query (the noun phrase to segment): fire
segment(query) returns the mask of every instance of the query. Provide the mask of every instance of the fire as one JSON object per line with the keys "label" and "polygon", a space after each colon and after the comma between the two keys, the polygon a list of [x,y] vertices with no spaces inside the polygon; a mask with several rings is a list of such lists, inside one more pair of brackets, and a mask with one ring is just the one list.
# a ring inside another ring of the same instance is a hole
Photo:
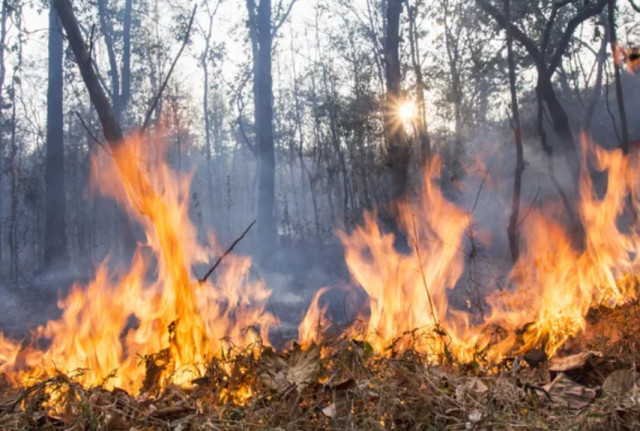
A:
{"label": "fire", "polygon": [[[369,298],[346,335],[366,341],[378,352],[386,356],[412,347],[435,361],[484,359],[494,361],[538,347],[553,355],[571,338],[586,330],[585,315],[595,305],[617,306],[637,298],[640,234],[635,217],[623,224],[623,218],[640,211],[633,198],[640,190],[634,174],[640,167],[637,155],[624,156],[620,150],[604,150],[583,137],[583,155],[578,212],[584,232],[582,245],[576,246],[558,207],[549,204],[531,211],[521,225],[521,255],[509,274],[509,287],[486,297],[488,310],[483,319],[450,306],[447,292],[461,282],[467,256],[465,240],[473,221],[472,213],[447,200],[437,185],[441,166],[436,159],[426,168],[420,196],[396,204],[398,228],[404,232],[404,242],[381,229],[374,213],[366,213],[363,225],[349,233],[337,232],[345,250],[345,259],[355,287],[362,288]],[[111,270],[108,259],[99,266],[94,280],[86,286],[76,285],[59,304],[63,317],[37,329],[28,346],[0,336],[0,371],[16,383],[26,385],[36,379],[44,379],[64,373],[87,386],[119,387],[134,393],[151,391],[169,383],[186,385],[204,373],[208,360],[229,356],[226,340],[258,356],[260,345],[268,344],[268,330],[276,318],[265,310],[270,292],[247,276],[252,265],[249,258],[230,254],[212,280],[200,283],[191,270],[197,263],[207,263],[222,251],[213,235],[207,245],[199,243],[196,229],[189,220],[189,176],[180,178],[169,169],[162,154],[154,157],[139,136],[133,136],[109,158],[104,154],[93,159],[92,182],[94,189],[117,200],[144,229],[146,238],[127,269]],[[329,308],[320,300],[331,288],[322,288],[315,296],[299,328],[299,341],[303,347],[319,342],[329,326]],[[607,173],[606,191],[598,195],[587,165]],[[253,395],[249,386],[233,393],[221,388],[220,397],[243,402]]]}
{"label": "fire", "polygon": [[[180,179],[169,168],[162,157],[153,159],[138,136],[133,136],[114,153],[112,158],[102,155],[93,159],[92,185],[103,194],[113,197],[145,228],[146,244],[138,249],[129,267],[118,276],[108,269],[108,261],[101,263],[94,280],[85,287],[75,285],[68,297],[58,303],[63,312],[62,318],[38,329],[32,340],[48,340],[50,344],[47,349],[23,348],[18,344],[0,337],[0,371],[7,374],[19,383],[28,384],[30,380],[50,377],[60,372],[68,374],[81,370],[76,377],[79,382],[89,386],[100,385],[123,388],[133,393],[152,389],[155,384],[173,383],[185,386],[202,374],[208,361],[224,353],[226,338],[242,348],[268,342],[268,330],[275,318],[264,309],[270,292],[249,279],[250,258],[229,255],[216,273],[216,282],[200,283],[190,269],[197,263],[208,262],[222,251],[212,236],[209,246],[198,244],[196,231],[188,216],[189,178]],[[258,328],[259,333],[248,331],[249,327]],[[153,253],[144,253],[145,246]]]}
{"label": "fire", "polygon": [[[464,240],[472,219],[472,215],[445,199],[436,184],[440,165],[437,160],[427,168],[422,193],[416,201],[398,203],[399,223],[411,246],[409,250],[398,250],[394,245],[396,238],[379,227],[374,214],[366,214],[364,225],[350,233],[338,232],[345,249],[345,258],[354,283],[366,291],[370,303],[359,313],[365,327],[360,333],[376,350],[385,354],[410,346],[436,360],[450,357],[462,361],[472,361],[480,356],[488,360],[499,360],[505,356],[523,353],[534,347],[544,348],[548,355],[554,355],[568,339],[581,333],[586,327],[585,317],[591,307],[599,305],[619,306],[637,297],[637,283],[633,274],[637,273],[640,242],[636,223],[625,229],[620,227],[620,221],[630,196],[637,196],[638,183],[633,174],[640,167],[636,156],[625,157],[620,150],[606,151],[583,137],[583,166],[580,178],[579,216],[584,229],[584,246],[575,247],[557,206],[549,205],[532,211],[522,225],[522,251],[509,276],[510,288],[492,294],[486,299],[490,310],[482,322],[474,321],[477,316],[449,307],[446,292],[459,282],[464,266]],[[606,192],[599,198],[587,167],[587,155],[594,169],[608,172]],[[316,322],[323,317],[317,307],[311,307],[306,319]]]}

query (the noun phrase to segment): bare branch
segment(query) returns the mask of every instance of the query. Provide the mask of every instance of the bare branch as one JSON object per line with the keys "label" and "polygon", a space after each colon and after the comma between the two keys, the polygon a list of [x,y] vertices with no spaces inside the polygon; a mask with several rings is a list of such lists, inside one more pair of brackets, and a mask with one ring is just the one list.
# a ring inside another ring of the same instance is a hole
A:
{"label": "bare branch", "polygon": [[197,3],[193,9],[185,37],[182,45],[179,51],[173,61],[165,79],[162,84],[151,105],[145,116],[145,119],[141,128],[141,132],[144,133],[150,124],[151,118],[156,108],[171,77],[178,60],[188,43],[197,8]]}
{"label": "bare branch", "polygon": [[275,19],[275,23],[272,27],[272,37],[276,36],[277,32],[287,19],[293,7],[297,0],[290,0],[289,4],[284,13],[280,13],[284,9],[282,6],[282,0],[278,4],[278,13]]}
{"label": "bare branch", "polygon": [[230,253],[232,252],[235,247],[247,234],[256,223],[255,219],[246,229],[231,245],[216,261],[212,267],[203,278],[198,281],[202,284],[206,282],[206,281],[217,268],[221,263],[224,258]]}

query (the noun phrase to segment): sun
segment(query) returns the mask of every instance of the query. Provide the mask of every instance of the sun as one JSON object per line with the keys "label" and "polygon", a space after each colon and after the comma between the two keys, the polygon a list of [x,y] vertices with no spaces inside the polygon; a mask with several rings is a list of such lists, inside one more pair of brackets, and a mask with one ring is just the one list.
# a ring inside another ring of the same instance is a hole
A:
{"label": "sun", "polygon": [[417,112],[415,104],[411,101],[406,101],[399,105],[398,112],[398,116],[401,121],[406,124],[410,123],[415,119]]}

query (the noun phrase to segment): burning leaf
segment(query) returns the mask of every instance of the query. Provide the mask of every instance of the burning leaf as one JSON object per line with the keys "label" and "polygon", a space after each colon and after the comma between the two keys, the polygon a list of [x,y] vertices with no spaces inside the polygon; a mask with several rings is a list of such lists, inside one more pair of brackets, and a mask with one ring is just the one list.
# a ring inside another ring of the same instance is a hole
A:
{"label": "burning leaf", "polygon": [[551,359],[549,362],[549,370],[556,372],[565,372],[582,368],[589,363],[590,360],[595,357],[600,357],[603,355],[599,352],[592,351],[588,351],[560,358],[556,357]]}
{"label": "burning leaf", "polygon": [[595,398],[597,394],[597,390],[593,388],[589,388],[572,381],[565,373],[561,373],[551,382],[543,387],[551,397],[552,401],[560,405],[573,409],[580,409],[589,405]]}
{"label": "burning leaf", "polygon": [[261,358],[262,366],[262,370],[260,376],[263,382],[271,389],[280,392],[285,392],[293,388],[300,392],[310,383],[317,380],[321,365],[319,348],[315,345],[311,345],[308,349],[303,350],[296,346],[287,360],[277,355],[270,349],[265,349]]}

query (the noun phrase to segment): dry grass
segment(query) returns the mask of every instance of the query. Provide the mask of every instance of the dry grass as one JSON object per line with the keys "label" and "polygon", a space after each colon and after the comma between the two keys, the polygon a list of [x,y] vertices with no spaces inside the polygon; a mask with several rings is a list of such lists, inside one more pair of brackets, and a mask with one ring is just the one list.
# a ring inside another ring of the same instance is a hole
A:
{"label": "dry grass", "polygon": [[[561,429],[610,430],[640,429],[640,391],[632,381],[630,389],[616,395],[600,389],[608,376],[616,370],[631,370],[634,378],[638,357],[635,346],[640,326],[635,305],[614,311],[603,310],[591,320],[594,328],[616,326],[616,333],[589,337],[589,346],[603,353],[582,367],[567,371],[569,386],[544,387],[558,374],[550,371],[548,362],[532,369],[517,357],[496,366],[452,363],[429,365],[423,356],[412,350],[386,357],[375,355],[367,344],[329,335],[320,345],[303,350],[296,346],[283,353],[276,354],[268,348],[260,349],[261,354],[239,351],[233,360],[215,360],[208,365],[206,375],[197,379],[189,390],[169,385],[160,390],[153,389],[136,396],[117,389],[85,388],[63,374],[24,388],[14,388],[5,381],[0,388],[0,430],[293,430],[320,429],[512,430]],[[578,400],[578,407],[566,400]]]}

